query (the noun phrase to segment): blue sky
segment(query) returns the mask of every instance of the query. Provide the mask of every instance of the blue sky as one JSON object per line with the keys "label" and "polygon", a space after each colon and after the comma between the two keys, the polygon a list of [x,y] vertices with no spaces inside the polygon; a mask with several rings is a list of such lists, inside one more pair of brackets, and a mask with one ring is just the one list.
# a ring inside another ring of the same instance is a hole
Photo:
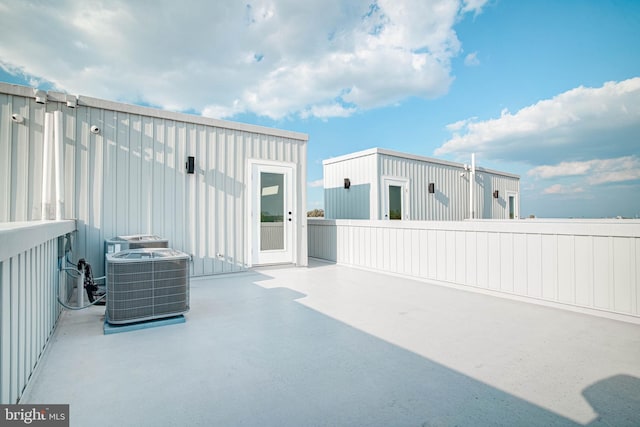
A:
{"label": "blue sky", "polygon": [[640,2],[632,0],[443,0],[315,1],[272,0],[237,2],[190,2],[158,1],[152,8],[142,2],[115,1],[104,3],[73,1],[50,3],[0,0],[0,80],[202,115],[309,133],[308,166],[308,209],[323,207],[322,160],[367,148],[379,147],[467,163],[475,151],[478,165],[521,175],[521,215],[544,217],[640,217]]}

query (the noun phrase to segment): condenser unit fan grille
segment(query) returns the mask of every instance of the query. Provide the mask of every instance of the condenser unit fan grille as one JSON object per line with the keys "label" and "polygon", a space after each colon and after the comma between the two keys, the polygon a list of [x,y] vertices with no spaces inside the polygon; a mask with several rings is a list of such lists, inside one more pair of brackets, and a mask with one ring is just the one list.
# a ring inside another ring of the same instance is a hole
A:
{"label": "condenser unit fan grille", "polygon": [[[189,310],[189,277],[188,254],[183,257],[173,257],[173,259],[151,258],[129,259],[119,262],[112,257],[108,257],[107,268],[107,314],[109,323],[128,323],[172,316],[184,313]],[[152,250],[147,249],[140,253],[146,254]],[[134,249],[127,253],[136,253]]]}

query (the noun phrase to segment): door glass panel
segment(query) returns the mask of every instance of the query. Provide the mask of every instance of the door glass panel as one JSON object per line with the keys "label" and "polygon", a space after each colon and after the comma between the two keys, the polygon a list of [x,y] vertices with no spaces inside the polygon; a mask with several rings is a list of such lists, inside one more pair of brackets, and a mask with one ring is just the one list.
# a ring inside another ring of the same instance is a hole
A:
{"label": "door glass panel", "polygon": [[390,185],[389,188],[389,218],[392,220],[400,220],[402,217],[402,187]]}
{"label": "door glass panel", "polygon": [[509,199],[509,217],[510,219],[514,219],[515,217],[515,197],[513,196],[509,196],[508,201]]}
{"label": "door glass panel", "polygon": [[284,250],[284,174],[261,172],[260,176],[261,190],[260,205],[261,209],[260,228],[260,250]]}

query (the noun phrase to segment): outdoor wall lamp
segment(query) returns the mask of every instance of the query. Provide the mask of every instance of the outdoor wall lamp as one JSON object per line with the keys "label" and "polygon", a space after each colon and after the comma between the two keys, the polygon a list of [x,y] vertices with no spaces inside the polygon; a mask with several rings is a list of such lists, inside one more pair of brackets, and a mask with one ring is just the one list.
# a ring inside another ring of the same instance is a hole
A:
{"label": "outdoor wall lamp", "polygon": [[24,122],[24,118],[22,115],[15,113],[13,114],[12,115],[12,121],[16,123],[22,123]]}
{"label": "outdoor wall lamp", "polygon": [[91,126],[90,131],[94,134],[98,134],[100,131],[99,127],[94,125],[95,126]]}
{"label": "outdoor wall lamp", "polygon": [[435,193],[435,183],[429,183],[428,186],[428,192],[431,194]]}
{"label": "outdoor wall lamp", "polygon": [[344,178],[344,187],[345,189],[349,189],[351,184],[350,179],[348,178]]}
{"label": "outdoor wall lamp", "polygon": [[186,164],[186,169],[188,174],[194,174],[195,170],[195,157],[193,156],[188,156]]}
{"label": "outdoor wall lamp", "polygon": [[499,191],[497,190],[496,189],[493,193],[493,198],[498,199],[499,197]]}
{"label": "outdoor wall lamp", "polygon": [[46,92],[42,90],[34,89],[34,92],[35,102],[39,104],[46,104],[47,102],[47,96]]}

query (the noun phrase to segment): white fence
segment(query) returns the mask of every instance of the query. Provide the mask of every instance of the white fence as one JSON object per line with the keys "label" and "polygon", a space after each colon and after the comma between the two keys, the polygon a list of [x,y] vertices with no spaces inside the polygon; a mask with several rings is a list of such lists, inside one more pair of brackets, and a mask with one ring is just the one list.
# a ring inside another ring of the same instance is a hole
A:
{"label": "white fence", "polygon": [[319,220],[308,219],[309,256],[349,265],[485,290],[597,310],[640,318],[640,220],[555,220],[431,222],[412,221]]}
{"label": "white fence", "polygon": [[0,404],[16,403],[22,394],[54,330],[61,311],[55,292],[58,285],[64,283],[64,273],[59,273],[58,262],[58,237],[75,231],[75,221],[0,223]]}

